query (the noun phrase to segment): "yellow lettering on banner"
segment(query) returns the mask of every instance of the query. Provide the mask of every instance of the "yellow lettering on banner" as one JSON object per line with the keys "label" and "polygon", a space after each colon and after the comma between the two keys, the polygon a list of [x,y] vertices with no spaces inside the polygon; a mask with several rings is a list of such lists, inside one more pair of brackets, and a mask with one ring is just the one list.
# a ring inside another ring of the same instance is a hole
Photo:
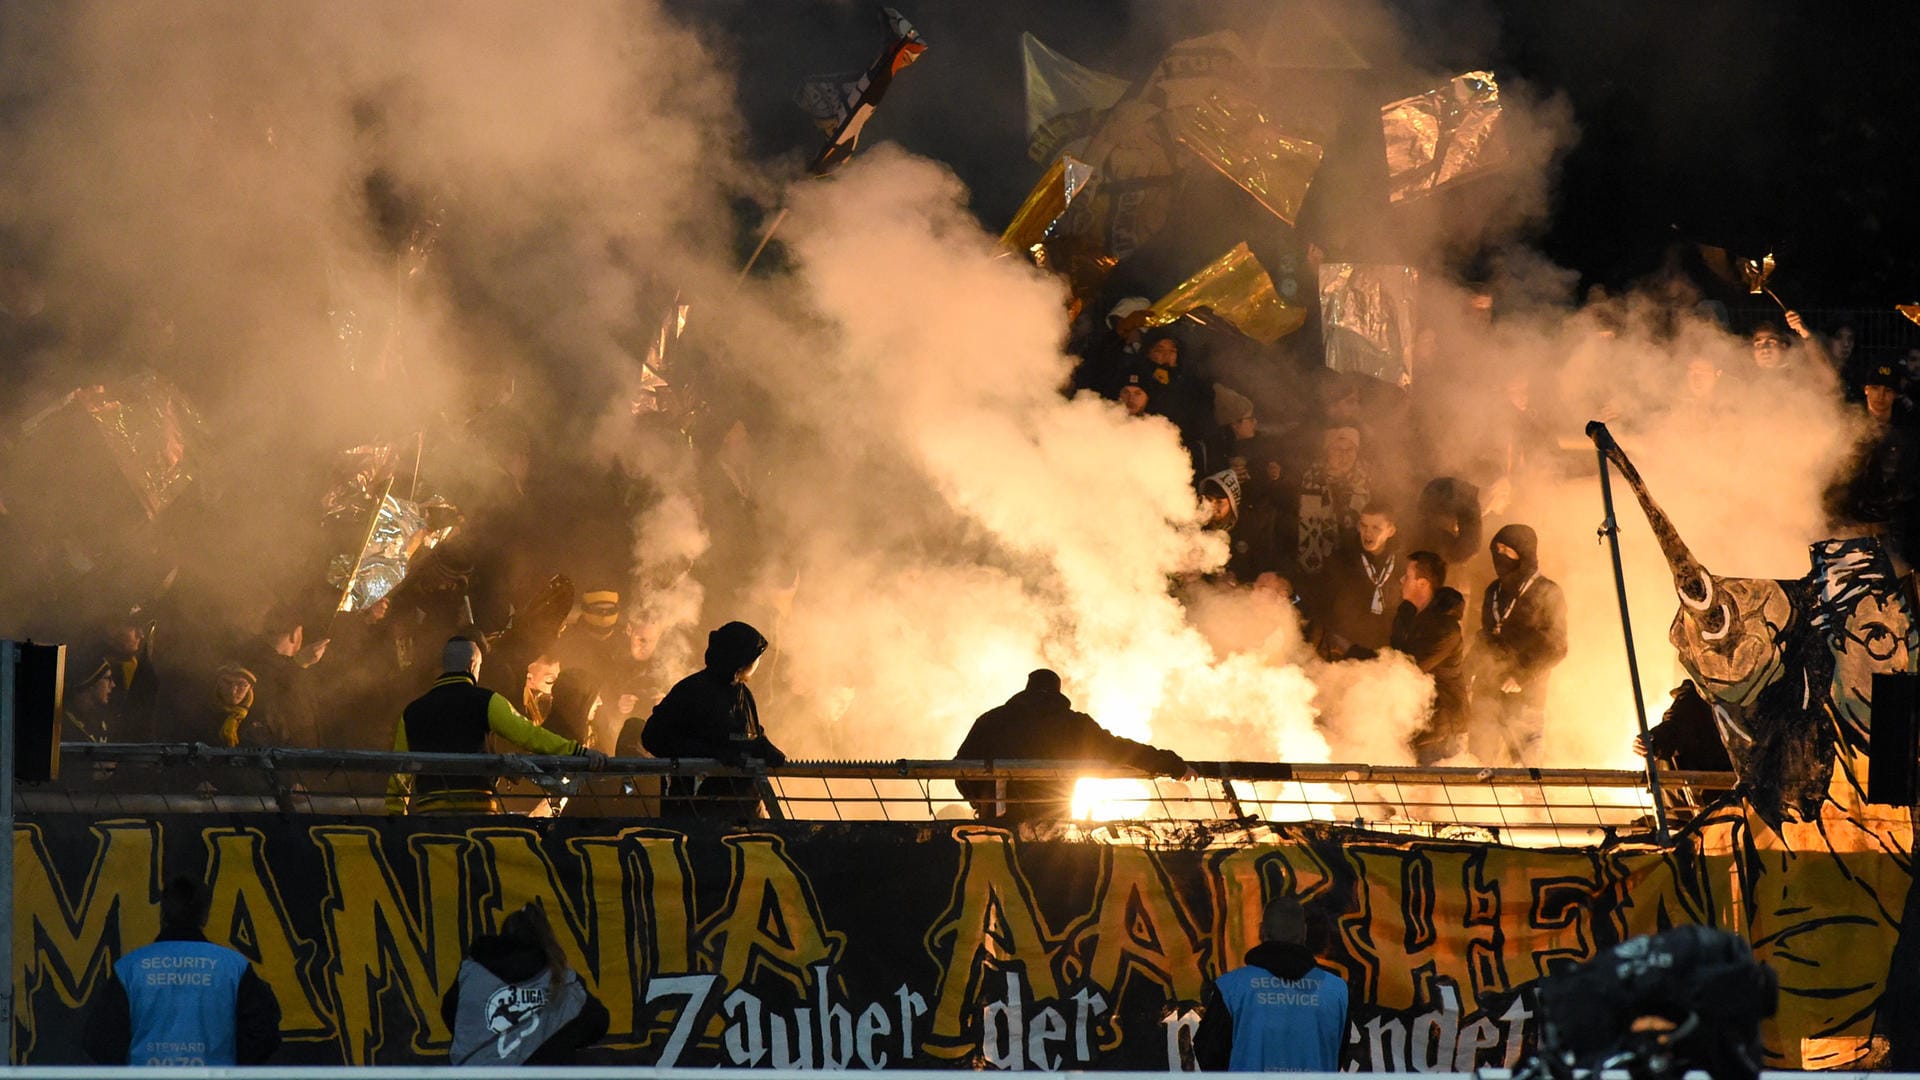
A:
{"label": "yellow lettering on banner", "polygon": [[297,937],[280,889],[263,855],[264,834],[258,829],[214,828],[202,832],[208,854],[209,904],[206,928],[210,940],[225,940],[254,962],[261,977],[272,987],[281,1006],[283,1033],[294,1038],[318,1038],[331,1034],[333,1028],[323,1014],[304,966],[313,956],[314,944]]}
{"label": "yellow lettering on banner", "polygon": [[1576,962],[1593,956],[1592,903],[1606,887],[1594,858],[1584,854],[1556,854],[1491,847],[1426,844],[1414,846],[1355,845],[1346,851],[1359,879],[1359,910],[1340,921],[1349,951],[1361,965],[1357,995],[1391,1011],[1427,1007],[1438,1000],[1437,983],[1448,980],[1458,989],[1463,1013],[1477,1010],[1481,995],[1501,993],[1539,977],[1558,962]]}
{"label": "yellow lettering on banner", "polygon": [[1236,848],[1214,853],[1210,860],[1214,902],[1212,930],[1211,970],[1214,976],[1240,966],[1246,953],[1259,943],[1259,931],[1266,902],[1273,897],[1291,894],[1305,903],[1319,897],[1329,888],[1332,872],[1306,843]]}
{"label": "yellow lettering on banner", "polygon": [[943,1045],[927,1047],[930,1053],[952,1058],[972,1049],[961,1045],[963,1018],[972,1013],[978,999],[986,960],[1002,967],[1020,965],[1036,1000],[1058,999],[1061,991],[1052,966],[1059,939],[1048,929],[1035,901],[1032,888],[1018,868],[1013,855],[1011,835],[1003,829],[980,826],[958,826],[951,833],[960,846],[960,861],[949,906],[926,935],[926,948],[942,969],[931,1029],[932,1037]]}
{"label": "yellow lettering on banner", "polygon": [[[1614,935],[1620,940],[1681,925],[1701,924],[1712,925],[1714,883],[1727,880],[1727,870],[1692,875],[1684,882],[1674,853],[1651,850],[1609,853],[1605,858],[1614,898],[1610,906]],[[1708,865],[1704,855],[1693,853],[1698,865]]]}
{"label": "yellow lettering on banner", "polygon": [[330,892],[321,909],[331,957],[329,975],[345,1060],[354,1065],[371,1063],[386,1039],[379,1006],[388,993],[396,993],[415,1021],[412,1051],[424,1054],[445,1046],[451,1038],[440,1016],[440,996],[455,978],[467,938],[461,916],[465,906],[462,854],[469,844],[465,837],[416,834],[409,837],[420,899],[417,911],[406,901],[375,829],[362,826],[315,826],[309,833],[323,855]]}
{"label": "yellow lettering on banner", "polygon": [[693,876],[684,833],[638,828],[625,831],[640,847],[644,889],[640,892],[642,938],[647,954],[644,960],[645,976],[692,973]]}
{"label": "yellow lettering on banner", "polygon": [[1104,846],[1093,914],[1070,932],[1071,954],[1084,962],[1084,977],[1095,985],[1119,994],[1129,975],[1137,972],[1158,986],[1173,1001],[1198,1002],[1204,979],[1200,936],[1195,921],[1162,864],[1144,848]]}
{"label": "yellow lettering on banner", "polygon": [[[90,827],[97,840],[94,859],[74,901],[57,875],[38,825],[21,825],[14,830],[13,861],[15,970],[12,974],[16,1013],[22,1033],[15,1060],[23,1058],[32,1048],[36,1030],[34,993],[50,981],[61,1003],[75,1009],[88,999],[114,957],[151,942],[158,933],[159,826],[151,821],[104,821]],[[116,926],[118,938],[108,941],[108,926]]]}
{"label": "yellow lettering on banner", "polygon": [[1489,936],[1470,935],[1468,947],[1473,983],[1462,990],[1470,1012],[1478,995],[1505,992],[1544,975],[1557,965],[1581,962],[1595,954],[1591,906],[1604,889],[1599,868],[1588,853],[1563,854],[1487,847],[1467,857],[1465,889],[1470,901],[1469,926],[1492,928]]}
{"label": "yellow lettering on banner", "polygon": [[731,849],[732,873],[728,893],[720,909],[700,927],[702,946],[728,988],[757,983],[765,974],[785,980],[801,995],[807,992],[810,966],[831,963],[838,959],[846,942],[846,935],[827,931],[819,903],[803,871],[791,860],[780,837],[766,834],[724,836],[721,841]]}
{"label": "yellow lettering on banner", "polygon": [[[1490,944],[1491,933],[1443,933],[1441,927],[1467,927],[1468,902],[1463,885],[1468,850],[1430,845],[1417,848],[1352,845],[1345,854],[1356,870],[1359,908],[1339,921],[1350,952],[1362,966],[1354,996],[1389,1010],[1406,1010],[1438,1000],[1433,983],[1441,979],[1451,980],[1467,999],[1473,982],[1468,956],[1468,943]],[[1478,1007],[1470,1002],[1462,1007],[1469,1012]]]}
{"label": "yellow lettering on banner", "polygon": [[528,902],[538,902],[549,917],[569,966],[579,975],[587,990],[605,1005],[610,1017],[608,1039],[623,1040],[632,1035],[635,1013],[634,990],[636,974],[631,944],[637,928],[630,926],[626,883],[621,867],[620,836],[571,839],[567,846],[581,857],[580,903],[561,885],[559,873],[540,847],[538,834],[526,829],[477,829],[469,836],[481,845],[493,895],[487,910],[495,929],[505,916]]}

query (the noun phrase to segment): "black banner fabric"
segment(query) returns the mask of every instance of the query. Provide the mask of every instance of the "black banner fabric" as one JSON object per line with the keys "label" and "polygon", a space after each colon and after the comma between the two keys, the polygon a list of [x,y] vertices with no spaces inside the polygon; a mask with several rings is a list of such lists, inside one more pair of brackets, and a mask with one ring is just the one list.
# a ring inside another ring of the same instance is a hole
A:
{"label": "black banner fabric", "polygon": [[16,1059],[39,1064],[84,1060],[79,1021],[114,957],[154,938],[159,884],[172,873],[203,874],[213,895],[207,935],[247,954],[281,999],[288,1064],[443,1061],[450,1038],[438,1011],[469,939],[531,899],[546,906],[572,964],[611,1013],[611,1031],[591,1059],[630,1064],[872,1068],[979,1064],[1010,1069],[1180,1067],[1205,979],[1234,966],[1254,943],[1264,899],[1281,892],[1302,896],[1322,935],[1322,954],[1352,986],[1347,1063],[1365,1069],[1463,1070],[1514,1063],[1532,1031],[1526,984],[1631,934],[1706,918],[1714,903],[1687,854],[1637,847],[1536,851],[1309,827],[1262,829],[1257,835],[1141,834],[1148,844],[1025,835],[973,824],[770,825],[748,832],[565,820],[178,816],[120,820],[44,814],[16,830]]}

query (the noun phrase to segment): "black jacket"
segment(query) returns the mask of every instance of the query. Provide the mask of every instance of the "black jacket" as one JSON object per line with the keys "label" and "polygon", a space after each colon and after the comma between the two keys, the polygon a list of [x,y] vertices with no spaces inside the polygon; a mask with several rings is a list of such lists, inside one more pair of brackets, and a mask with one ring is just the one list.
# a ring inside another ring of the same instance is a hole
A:
{"label": "black jacket", "polygon": [[1499,694],[1506,680],[1512,678],[1521,688],[1520,700],[1535,707],[1544,703],[1549,673],[1568,653],[1567,611],[1564,595],[1558,584],[1540,574],[1535,531],[1525,525],[1506,525],[1494,535],[1491,545],[1507,544],[1517,552],[1518,564],[1503,570],[1496,559],[1497,578],[1486,588],[1481,608],[1481,625],[1472,661],[1481,694]]}
{"label": "black jacket", "polygon": [[255,702],[248,719],[260,726],[273,745],[314,748],[326,746],[319,731],[309,670],[301,667],[294,659],[262,646],[245,656],[244,665],[256,675]]}
{"label": "black jacket", "polygon": [[[1402,576],[1405,566],[1403,554],[1391,544],[1377,556],[1367,554],[1356,543],[1343,546],[1324,568],[1325,603],[1317,614],[1327,637],[1328,652],[1337,657],[1346,656],[1355,645],[1371,654],[1389,645],[1398,607],[1402,604]],[[1380,612],[1371,610],[1375,587],[1371,574],[1383,577],[1380,584]]]}
{"label": "black jacket", "polygon": [[[255,1065],[267,1061],[280,1045],[281,1010],[272,989],[250,966],[239,983],[235,1004],[235,1057],[237,1065]],[[101,988],[86,1025],[84,1044],[88,1054],[97,1064],[122,1066],[128,1064],[133,1030],[130,1001],[125,987],[109,967],[107,980]],[[204,934],[195,929],[164,926],[155,941],[206,941]]]}
{"label": "black jacket", "polygon": [[[1202,1018],[1193,1036],[1193,1048],[1196,1066],[1203,1071],[1228,1071],[1233,1043],[1233,1019],[1214,982],[1209,979],[1202,993]],[[1248,951],[1245,964],[1263,968],[1279,978],[1290,980],[1299,979],[1317,966],[1313,952],[1302,946],[1265,941]]]}
{"label": "black jacket", "polygon": [[[1521,685],[1523,697],[1532,702],[1544,701],[1549,673],[1568,655],[1567,611],[1563,592],[1555,581],[1539,576],[1516,597],[1507,594],[1498,580],[1489,585],[1483,597],[1480,634],[1476,649],[1476,669],[1493,693],[1510,677]],[[1497,612],[1504,612],[1504,617],[1496,619]]]}
{"label": "black jacket", "polygon": [[1673,701],[1663,715],[1662,722],[1647,731],[1645,742],[1648,753],[1673,768],[1682,770],[1731,771],[1731,760],[1720,734],[1711,706],[1690,679],[1673,692]]}
{"label": "black jacket", "polygon": [[1435,700],[1432,718],[1423,730],[1415,736],[1416,750],[1427,737],[1442,742],[1464,731],[1468,720],[1468,678],[1464,659],[1465,641],[1461,623],[1466,601],[1458,590],[1443,586],[1424,610],[1416,610],[1412,602],[1402,601],[1394,616],[1390,647],[1408,656],[1435,681]]}
{"label": "black jacket", "polygon": [[[1061,692],[1031,686],[978,718],[954,756],[961,760],[1023,760],[1095,761],[1129,765],[1149,773],[1178,776],[1187,770],[1179,754],[1113,735],[1088,715],[1073,710],[1069,699]],[[1005,814],[996,816],[995,780],[958,781],[960,792],[973,805],[978,816],[1012,821],[1070,817],[1073,780],[1007,782]]]}
{"label": "black jacket", "polygon": [[[769,643],[756,629],[742,622],[729,622],[711,633],[705,655],[706,668],[681,680],[656,704],[640,732],[641,746],[652,756],[662,758],[710,758],[738,766],[754,759],[775,765],[783,764],[787,758],[764,734],[754,696],[744,681],[736,682],[733,676],[762,656]],[[766,793],[752,777],[669,777],[663,790],[662,813],[671,816],[708,816],[725,819],[759,817]],[[621,735],[635,726],[630,720]]]}
{"label": "black jacket", "polygon": [[[608,1029],[610,1017],[606,1007],[589,993],[581,1010],[575,1017],[552,1033],[526,1061],[526,1065],[570,1065],[576,1063],[578,1051],[600,1040]],[[520,940],[501,935],[483,935],[474,939],[468,950],[468,957],[508,983],[519,983],[531,978],[548,965],[548,959],[538,948]],[[456,1020],[460,986],[456,983],[443,995],[440,1016],[451,1031]]]}
{"label": "black jacket", "polygon": [[645,750],[656,758],[710,758],[737,765],[750,758],[782,764],[786,756],[767,738],[761,725],[754,696],[744,682],[734,682],[734,675],[759,657],[767,649],[768,641],[746,623],[732,622],[711,633],[705,656],[706,668],[680,680],[654,708],[640,735]]}

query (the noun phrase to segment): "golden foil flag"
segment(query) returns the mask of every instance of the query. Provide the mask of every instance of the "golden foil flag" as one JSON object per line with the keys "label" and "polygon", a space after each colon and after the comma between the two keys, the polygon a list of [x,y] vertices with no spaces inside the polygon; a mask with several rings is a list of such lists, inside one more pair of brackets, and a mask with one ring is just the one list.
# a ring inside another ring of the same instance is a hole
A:
{"label": "golden foil flag", "polygon": [[1491,71],[1473,71],[1454,77],[1445,86],[1386,105],[1382,112],[1391,201],[1397,202],[1429,193],[1468,174],[1503,164],[1509,156],[1501,128],[1501,109],[1497,83]]}
{"label": "golden foil flag", "polygon": [[1143,246],[1174,218],[1177,185],[1186,156],[1172,138],[1169,121],[1174,114],[1204,102],[1211,95],[1254,83],[1259,76],[1238,33],[1219,31],[1173,43],[1145,81],[1106,111],[1079,156],[1097,169],[1098,181],[1083,197],[1075,200],[1060,228],[1064,234],[1090,237],[1099,250],[1122,260]]}
{"label": "golden foil flag", "polygon": [[1290,225],[1295,224],[1307,191],[1325,153],[1320,143],[1282,131],[1271,117],[1241,95],[1215,92],[1199,105],[1169,113],[1175,137],[1183,146],[1253,196],[1262,206]]}
{"label": "golden foil flag", "polygon": [[1001,244],[1006,250],[1032,254],[1076,197],[1088,186],[1094,175],[1092,165],[1063,154],[1048,170],[1026,198],[1001,236]]}
{"label": "golden foil flag", "polygon": [[1916,324],[1920,326],[1920,304],[1902,304],[1895,307],[1897,311]]}
{"label": "golden foil flag", "polygon": [[1277,293],[1273,281],[1244,241],[1162,296],[1152,307],[1147,325],[1166,325],[1197,309],[1208,309],[1250,337],[1269,345],[1304,325],[1307,312],[1289,304]]}
{"label": "golden foil flag", "polygon": [[1751,295],[1772,294],[1767,285],[1776,265],[1775,258],[1771,253],[1767,253],[1760,259],[1740,259],[1739,270],[1741,280]]}

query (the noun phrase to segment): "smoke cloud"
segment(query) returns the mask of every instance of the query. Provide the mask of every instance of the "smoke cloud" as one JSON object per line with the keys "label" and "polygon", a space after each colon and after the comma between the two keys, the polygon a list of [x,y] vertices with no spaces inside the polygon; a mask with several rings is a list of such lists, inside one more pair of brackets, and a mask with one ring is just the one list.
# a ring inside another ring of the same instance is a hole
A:
{"label": "smoke cloud", "polygon": [[[627,479],[611,559],[667,680],[693,669],[707,625],[747,617],[775,639],[766,710],[771,735],[795,756],[936,757],[951,753],[972,717],[1019,689],[1029,668],[1055,667],[1078,705],[1114,729],[1197,757],[1400,762],[1432,696],[1429,681],[1401,657],[1328,665],[1312,658],[1290,607],[1242,592],[1168,586],[1224,564],[1225,540],[1204,529],[1175,430],[1089,396],[1065,399],[1064,290],[1054,279],[999,253],[958,178],[941,164],[876,144],[828,181],[798,180],[794,161],[747,161],[725,50],[652,3],[427,5],[15,5],[6,12],[0,218],[33,267],[63,344],[35,355],[24,395],[43,400],[78,383],[149,365],[183,383],[209,419],[205,497],[190,545],[210,554],[184,581],[230,615],[316,576],[313,461],[357,444],[419,435],[425,476],[479,524],[533,496],[553,513],[521,561],[582,577],[578,507],[606,510],[605,471]],[[1640,299],[1601,314],[1572,308],[1564,273],[1524,257],[1524,234],[1548,210],[1553,157],[1574,135],[1565,107],[1509,86],[1510,180],[1407,220],[1393,257],[1437,270],[1471,251],[1506,250],[1499,320],[1470,320],[1464,288],[1435,287],[1426,308],[1456,362],[1452,389],[1415,384],[1455,410],[1434,472],[1488,457],[1475,416],[1494,407],[1513,373],[1529,373],[1552,432],[1573,441],[1586,414],[1602,407],[1698,554],[1717,571],[1794,574],[1820,527],[1817,493],[1848,437],[1817,384],[1767,398],[1725,391],[1710,418],[1676,406],[1687,359],[1744,367],[1739,343],[1696,322],[1670,333]],[[1540,528],[1546,572],[1568,586],[1575,652],[1556,677],[1547,748],[1551,765],[1628,764],[1633,728],[1591,465],[1576,452],[1517,474],[1506,516]],[[669,425],[636,420],[630,404],[646,339],[676,292],[692,306],[677,375],[715,399],[693,446]],[[1621,513],[1642,669],[1656,710],[1672,656],[1656,644],[1673,606],[1663,564],[1630,506]],[[783,206],[784,270],[736,282],[743,205],[766,217]],[[1378,79],[1408,93],[1453,73],[1413,62]],[[511,451],[523,441],[546,488],[528,492]]]}

